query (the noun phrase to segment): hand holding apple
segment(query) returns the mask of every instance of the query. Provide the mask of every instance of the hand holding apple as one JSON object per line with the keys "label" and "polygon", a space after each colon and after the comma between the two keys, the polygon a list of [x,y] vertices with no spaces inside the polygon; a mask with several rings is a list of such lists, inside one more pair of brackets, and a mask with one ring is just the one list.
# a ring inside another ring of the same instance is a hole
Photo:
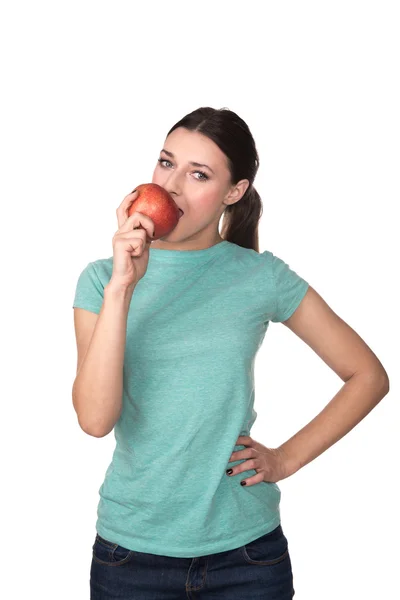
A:
{"label": "hand holding apple", "polygon": [[117,209],[117,216],[119,228],[113,237],[113,269],[111,278],[108,286],[111,287],[133,289],[136,284],[144,275],[147,269],[149,257],[149,248],[154,232],[154,222],[147,216],[135,210],[128,218],[128,211],[131,204],[139,194],[135,191],[127,195]]}

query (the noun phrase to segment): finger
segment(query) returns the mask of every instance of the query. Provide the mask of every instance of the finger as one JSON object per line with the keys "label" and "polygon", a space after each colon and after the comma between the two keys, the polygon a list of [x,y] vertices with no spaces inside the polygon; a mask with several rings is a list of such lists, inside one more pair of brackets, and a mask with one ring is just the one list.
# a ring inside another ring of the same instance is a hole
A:
{"label": "finger", "polygon": [[114,239],[135,239],[139,238],[143,240],[144,241],[146,240],[147,232],[142,228],[137,228],[139,229],[135,229],[127,231],[119,231],[114,235]]}
{"label": "finger", "polygon": [[149,240],[153,241],[155,233],[155,225],[152,219],[146,215],[140,212],[136,211],[137,221],[137,225],[134,227],[138,229],[143,228],[145,231]]}
{"label": "finger", "polygon": [[236,451],[231,454],[231,456],[229,462],[232,462],[237,460],[246,459],[250,458],[254,456],[255,452],[253,448],[246,448],[243,450]]}
{"label": "finger", "polygon": [[[260,462],[256,459],[251,459],[253,460],[248,460],[243,462],[238,465],[231,467],[232,471],[232,473],[226,473],[231,477],[238,474],[252,469],[255,470],[256,468],[260,468]],[[229,470],[230,472],[230,469],[226,469]]]}
{"label": "finger", "polygon": [[146,215],[137,211],[136,211],[129,217],[128,217],[124,224],[120,227],[119,232],[121,233],[136,230],[144,229],[147,233],[149,239],[153,239],[155,231],[155,226],[153,221]]}
{"label": "finger", "polygon": [[149,246],[154,239],[149,237],[145,228],[139,227],[141,228],[132,229],[125,231],[118,230],[114,235],[112,239],[113,240],[113,244],[121,240],[134,243],[142,243],[143,247]]}
{"label": "finger", "polygon": [[255,475],[244,479],[239,483],[243,486],[247,487],[260,483],[264,481],[264,476],[262,472],[260,472]]}
{"label": "finger", "polygon": [[133,201],[137,198],[138,194],[136,189],[129,194],[125,197],[119,206],[116,211],[117,215],[118,227],[119,228],[125,223],[128,217],[128,211]]}
{"label": "finger", "polygon": [[143,228],[139,228],[135,230],[124,231],[126,232],[117,231],[113,237],[113,243],[119,240],[125,240],[133,243],[137,243],[137,241],[141,242],[143,247],[149,247],[153,240],[153,238],[149,238],[147,231]]}
{"label": "finger", "polygon": [[249,436],[239,436],[237,440],[237,444],[235,445],[251,445],[253,441],[251,437]]}
{"label": "finger", "polygon": [[125,250],[133,255],[139,256],[143,253],[146,243],[142,237],[130,238],[126,240],[119,237],[114,241],[113,247],[117,248],[120,244],[123,250]]}

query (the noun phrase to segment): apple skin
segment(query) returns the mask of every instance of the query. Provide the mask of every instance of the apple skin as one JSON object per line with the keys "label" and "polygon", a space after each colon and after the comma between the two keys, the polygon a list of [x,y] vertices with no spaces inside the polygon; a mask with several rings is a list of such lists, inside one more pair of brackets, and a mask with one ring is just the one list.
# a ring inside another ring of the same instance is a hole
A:
{"label": "apple skin", "polygon": [[155,227],[153,241],[167,235],[176,227],[181,216],[179,208],[169,193],[164,188],[157,184],[151,183],[146,183],[140,185],[135,188],[138,192],[138,196],[132,203],[128,211],[128,218],[135,211],[141,212],[153,220]]}

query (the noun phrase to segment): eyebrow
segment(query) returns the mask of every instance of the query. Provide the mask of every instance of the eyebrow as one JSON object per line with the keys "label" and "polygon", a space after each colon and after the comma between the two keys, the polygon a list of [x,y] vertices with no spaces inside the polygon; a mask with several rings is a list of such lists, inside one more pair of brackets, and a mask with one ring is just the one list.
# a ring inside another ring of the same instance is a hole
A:
{"label": "eyebrow", "polygon": [[[192,161],[189,161],[189,164],[196,167],[205,167],[210,170],[213,174],[215,174],[213,170],[207,165]],[[167,155],[172,158],[175,158],[174,154],[164,149],[162,149],[161,152],[163,152]]]}

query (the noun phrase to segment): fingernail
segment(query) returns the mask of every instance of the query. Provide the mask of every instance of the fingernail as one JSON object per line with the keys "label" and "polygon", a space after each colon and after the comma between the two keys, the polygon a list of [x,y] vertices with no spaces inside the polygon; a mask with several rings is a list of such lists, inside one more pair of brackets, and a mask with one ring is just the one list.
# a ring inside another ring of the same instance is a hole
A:
{"label": "fingernail", "polygon": [[242,480],[244,481],[242,481],[239,483],[243,486],[246,485],[246,481]]}
{"label": "fingernail", "polygon": [[233,471],[231,468],[226,470],[226,474],[230,475],[230,473],[231,475]]}

